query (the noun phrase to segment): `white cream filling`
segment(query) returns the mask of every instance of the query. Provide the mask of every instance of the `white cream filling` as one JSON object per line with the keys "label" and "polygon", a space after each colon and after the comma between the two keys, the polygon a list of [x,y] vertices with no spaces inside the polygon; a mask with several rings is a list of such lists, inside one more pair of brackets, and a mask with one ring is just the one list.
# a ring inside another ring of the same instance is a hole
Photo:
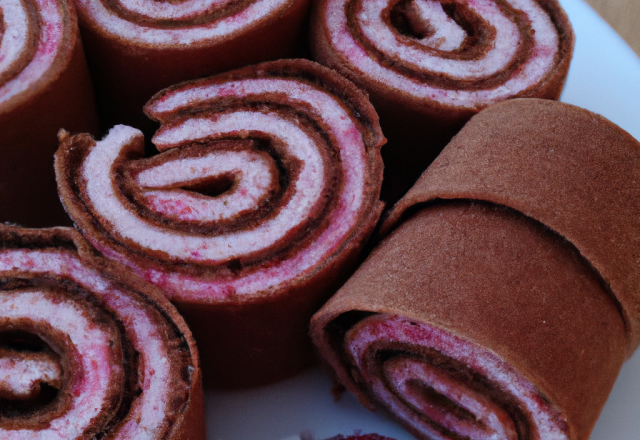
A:
{"label": "white cream filling", "polygon": [[[410,357],[391,359],[384,364],[383,371],[393,394],[400,395],[416,409],[430,419],[435,421],[444,428],[457,434],[463,438],[478,439],[517,440],[518,434],[512,421],[506,412],[487,397],[470,389],[464,384],[452,379],[446,372],[434,366]],[[416,381],[423,385],[448,398],[474,416],[473,421],[457,415],[434,403],[420,388],[415,386]]]}
{"label": "white cream filling", "polygon": [[[268,195],[269,190],[273,184],[272,165],[266,157],[254,151],[243,150],[239,151],[224,151],[214,152],[202,157],[173,160],[139,173],[135,179],[137,185],[142,188],[147,206],[158,214],[176,216],[181,220],[216,221],[229,219],[242,212],[254,208],[258,202]],[[202,197],[194,196],[191,191],[178,189],[163,189],[161,188],[179,184],[184,185],[195,179],[220,176],[226,174],[234,175],[235,186],[233,190],[216,197]]]}
{"label": "white cream filling", "polygon": [[[62,38],[64,33],[63,26],[63,19],[56,0],[35,0],[39,13],[40,37],[36,51],[30,63],[13,79],[0,86],[0,105],[33,86],[52,65],[59,51]],[[0,50],[0,70],[9,66],[5,59],[1,58],[3,54],[11,54],[14,61],[19,55],[16,51],[24,49],[28,32],[27,26],[26,11],[21,3],[15,4],[13,0],[0,0],[4,16],[4,21],[8,26],[9,35],[5,33],[2,39],[2,46]],[[6,14],[15,14],[15,20],[13,15]],[[7,20],[10,15],[11,20]]]}
{"label": "white cream filling", "polygon": [[79,437],[91,423],[92,419],[98,415],[105,402],[108,387],[116,371],[112,370],[109,351],[111,336],[93,325],[82,309],[70,302],[57,302],[43,296],[43,292],[35,291],[0,293],[0,320],[14,320],[25,319],[48,326],[68,336],[75,347],[81,355],[81,371],[76,377],[76,382],[72,391],[75,397],[69,410],[62,416],[51,421],[48,428],[35,431],[27,429],[21,430],[7,430],[0,428],[0,436],[5,440],[24,439],[56,439],[65,440]]}
{"label": "white cream filling", "polygon": [[[212,40],[225,37],[236,32],[241,32],[268,18],[271,14],[280,14],[279,10],[287,6],[290,0],[257,0],[246,8],[234,15],[212,22],[180,28],[164,29],[149,27],[123,19],[107,8],[104,2],[96,0],[76,0],[76,6],[87,20],[91,20],[100,28],[113,35],[127,40],[156,45],[188,45],[207,40]],[[161,7],[160,16],[154,18],[160,18],[171,15],[184,16],[189,14],[189,8],[195,8],[196,5],[189,4],[184,6],[167,7]],[[159,2],[148,0],[148,5],[143,7],[140,0],[133,7],[143,10],[145,14],[153,14],[154,9]]]}
{"label": "white cream filling", "polygon": [[[364,34],[378,50],[387,55],[396,57],[417,70],[446,74],[456,79],[467,80],[483,78],[494,74],[510,64],[518,48],[520,37],[518,27],[502,11],[493,0],[471,0],[467,2],[468,6],[478,14],[483,16],[496,30],[496,36],[493,47],[481,60],[461,60],[444,58],[399,42],[391,27],[382,18],[382,12],[386,7],[389,0],[370,0],[362,2],[362,11],[357,15]],[[431,2],[437,4],[441,13],[436,13],[436,21],[444,12],[439,2]],[[421,12],[427,13],[424,7]]]}
{"label": "white cream filling", "polygon": [[[535,0],[505,0],[513,7],[524,12],[530,20],[534,40],[533,55],[527,60],[519,71],[502,84],[492,89],[480,90],[451,90],[439,88],[404,76],[377,63],[352,35],[348,27],[345,12],[346,0],[328,0],[325,18],[329,32],[329,38],[336,50],[352,65],[368,76],[388,86],[411,94],[420,98],[433,100],[449,105],[471,108],[488,105],[516,94],[539,82],[552,67],[558,50],[559,38],[550,18]],[[461,75],[460,71],[449,71],[443,68],[450,61],[443,59],[432,65],[426,62],[430,58],[421,53],[425,61],[416,60],[415,50],[407,47],[398,47],[388,40],[391,30],[387,28],[380,35],[382,45],[389,46],[398,54],[412,62],[425,64],[424,68],[426,72],[443,72]],[[504,20],[496,16],[494,11],[487,16],[478,5],[486,0],[469,0],[468,5],[474,5],[484,18],[496,24]],[[365,26],[374,42],[377,38],[370,26]],[[511,35],[511,31],[499,29],[500,35]],[[496,65],[489,65],[489,72],[499,70]],[[371,15],[366,20],[378,20],[377,16]],[[496,54],[493,59],[503,64]],[[374,8],[369,2],[365,2],[366,7]],[[501,49],[492,54],[503,53]],[[498,38],[497,45],[502,45]],[[512,28],[510,23],[506,29]]]}
{"label": "white cream filling", "polygon": [[123,9],[151,19],[179,20],[201,15],[207,11],[223,7],[232,1],[230,0],[186,0],[179,2],[145,0],[120,0],[119,3]]}
{"label": "white cream filling", "polygon": [[[367,385],[394,415],[426,435],[445,440],[418,415],[403,403],[386,384],[385,380],[367,369],[366,355],[372,344],[386,341],[433,349],[452,359],[459,361],[484,377],[491,383],[510,395],[528,412],[531,419],[532,438],[548,440],[564,440],[568,439],[554,417],[550,406],[545,404],[533,385],[509,365],[491,352],[440,329],[424,323],[416,323],[404,318],[386,315],[376,315],[365,325],[359,327],[356,334],[350,336],[352,342],[345,347],[348,354],[367,381]],[[491,422],[493,430],[479,439],[504,439],[496,425],[498,413],[479,399],[474,391],[470,391],[461,386],[450,387],[451,381],[443,371],[432,375],[433,370],[425,370],[414,364],[414,368],[404,373],[394,373],[398,379],[406,383],[412,377],[415,381],[427,383],[452,400],[460,403],[470,411]],[[460,433],[456,429],[457,422],[450,423],[451,430],[461,435],[470,428],[464,424]],[[402,390],[404,384],[398,384],[396,391]],[[416,399],[411,396],[402,396],[410,401]],[[386,378],[394,378],[392,374]]]}
{"label": "white cream filling", "polygon": [[280,210],[276,216],[253,229],[217,236],[208,236],[180,234],[150,224],[123,205],[112,182],[111,165],[118,157],[123,146],[135,136],[143,136],[139,131],[125,126],[114,127],[105,139],[96,143],[83,164],[82,174],[87,183],[86,192],[91,204],[122,238],[128,239],[147,249],[163,252],[180,261],[199,262],[203,261],[219,263],[266,249],[285,237],[289,231],[304,222],[321,194],[324,184],[324,162],[313,141],[294,123],[281,119],[275,114],[243,111],[222,115],[213,119],[197,118],[189,119],[178,126],[162,133],[159,138],[179,139],[188,142],[236,133],[243,130],[267,133],[284,143],[292,156],[300,160],[302,165],[296,180],[291,183],[295,188],[293,197]]}
{"label": "white cream filling", "polygon": [[62,371],[60,366],[52,357],[44,355],[37,354],[30,356],[24,356],[14,352],[5,352],[3,358],[3,354],[0,350],[0,389],[6,393],[17,398],[29,398],[36,390],[39,383],[59,383],[62,377]]}
{"label": "white cream filling", "polygon": [[[168,423],[165,419],[169,399],[170,367],[167,361],[169,355],[153,319],[143,307],[126,294],[118,290],[99,274],[85,267],[73,253],[46,251],[33,251],[19,249],[0,252],[0,278],[7,271],[19,270],[36,274],[50,273],[56,276],[69,278],[93,294],[110,307],[127,326],[126,330],[128,338],[139,355],[139,364],[142,369],[140,373],[142,394],[134,399],[128,414],[128,422],[119,428],[115,436],[119,439],[153,440],[167,430]],[[53,308],[46,304],[36,310],[42,310],[41,319],[46,322],[68,322],[69,328],[61,328],[65,332],[72,332],[79,335],[80,341],[86,340],[90,349],[101,349],[109,346],[108,341],[103,341],[79,327],[83,323],[76,323],[70,316],[70,312],[52,313]],[[100,375],[100,384],[108,384],[110,365],[103,363],[81,348],[77,350],[84,361],[88,362],[86,368]],[[24,430],[19,436],[1,438],[15,439],[54,438],[67,439],[76,437],[71,435],[64,435],[49,437],[33,437],[38,433]],[[72,420],[80,420],[74,425],[79,426],[90,422],[89,415],[82,414],[92,414],[93,406],[89,405],[88,413],[79,412]],[[92,392],[74,402],[74,408],[85,402],[98,402],[100,397]],[[65,418],[53,420],[51,427],[61,433],[65,432]],[[15,311],[8,305],[0,307],[0,317],[10,313],[23,313],[19,308]],[[35,312],[31,304],[44,304],[36,297],[32,297],[27,313],[32,316]]]}
{"label": "white cream filling", "polygon": [[[4,72],[20,57],[21,53],[25,50],[29,32],[28,25],[28,18],[24,6],[20,0],[0,0],[0,11],[2,12],[4,29],[0,41],[0,73]],[[9,16],[12,19],[8,20]]]}
{"label": "white cream filling", "polygon": [[445,51],[452,51],[460,48],[467,36],[466,31],[450,17],[446,13],[438,0],[413,0],[410,6],[416,14],[433,32],[430,36],[421,39],[419,42],[425,46]]}

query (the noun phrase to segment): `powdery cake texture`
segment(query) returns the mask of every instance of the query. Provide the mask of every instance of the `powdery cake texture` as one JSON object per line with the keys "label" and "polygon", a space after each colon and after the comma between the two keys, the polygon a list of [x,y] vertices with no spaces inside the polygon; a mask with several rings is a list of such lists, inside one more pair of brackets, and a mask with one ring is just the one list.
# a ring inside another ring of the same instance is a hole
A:
{"label": "powdery cake texture", "polygon": [[24,223],[30,225],[50,225],[68,222],[55,195],[55,183],[51,167],[51,155],[55,150],[56,134],[61,125],[73,130],[95,131],[96,118],[92,91],[79,37],[75,13],[71,2],[66,0],[32,0],[25,2],[14,0],[3,0],[0,4],[0,14],[4,18],[0,41],[0,142],[3,160],[0,166],[0,185],[4,188],[0,197],[0,220]]}
{"label": "powdery cake texture", "polygon": [[[378,199],[382,168],[379,149],[384,139],[377,125],[377,116],[364,96],[351,84],[331,71],[304,60],[267,63],[209,79],[185,83],[160,92],[147,104],[146,112],[163,124],[152,140],[162,154],[143,160],[143,136],[137,129],[117,125],[101,142],[82,135],[64,140],[56,161],[61,196],[72,218],[95,247],[108,257],[121,261],[147,280],[160,287],[190,318],[187,309],[216,313],[228,307],[234,314],[253,313],[270,306],[277,309],[261,316],[261,322],[283,313],[297,315],[283,322],[264,323],[265,327],[243,320],[233,325],[268,333],[267,328],[278,327],[276,345],[291,346],[290,338],[305,340],[304,314],[309,314],[349,270],[380,215],[382,206]],[[298,357],[296,350],[310,351],[299,346],[285,357]]]}
{"label": "powdery cake texture", "polygon": [[633,255],[638,246],[635,222],[640,212],[640,192],[635,184],[640,164],[640,144],[621,129],[588,111],[549,100],[519,99],[493,106],[473,117],[403,199],[391,211],[380,232],[387,236],[340,291],[311,319],[312,337],[337,380],[369,408],[385,407],[415,436],[426,439],[483,438],[588,439],[622,364],[637,346],[638,311],[637,270]]}
{"label": "powdery cake texture", "polygon": [[481,0],[459,1],[417,0],[390,1],[386,0],[325,0],[316,2],[312,16],[312,47],[315,60],[341,73],[368,92],[374,105],[379,109],[383,131],[390,141],[383,153],[385,164],[385,184],[383,188],[383,200],[393,204],[406,192],[442,148],[472,115],[492,104],[516,97],[558,98],[566,79],[573,48],[574,37],[567,17],[556,0]]}
{"label": "powdery cake texture", "polygon": [[544,100],[527,99],[503,103],[486,110],[460,132],[405,197],[395,206],[382,226],[382,234],[388,233],[413,206],[439,199],[475,199],[511,207],[549,227],[571,243],[597,272],[618,303],[625,321],[629,356],[640,342],[640,273],[637,251],[640,247],[640,237],[637,233],[637,219],[640,214],[640,197],[638,187],[633,183],[640,179],[640,144],[630,135],[601,116],[570,105]]}
{"label": "powdery cake texture", "polygon": [[0,273],[2,288],[0,292],[0,385],[5,413],[0,425],[2,439],[59,439],[107,437],[117,439],[161,439],[204,438],[203,401],[197,351],[186,326],[173,307],[152,287],[117,267],[94,259],[88,246],[75,231],[67,229],[31,230],[2,226],[0,230]]}

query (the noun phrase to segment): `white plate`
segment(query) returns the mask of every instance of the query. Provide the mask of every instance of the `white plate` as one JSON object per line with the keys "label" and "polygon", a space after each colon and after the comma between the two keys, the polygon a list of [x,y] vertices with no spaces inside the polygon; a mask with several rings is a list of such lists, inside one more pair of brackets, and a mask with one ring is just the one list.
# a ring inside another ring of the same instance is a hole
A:
{"label": "white plate", "polygon": [[[208,440],[289,440],[326,439],[340,434],[350,435],[357,431],[364,433],[376,433],[399,440],[410,440],[414,438],[382,412],[372,413],[360,406],[352,395],[346,393],[337,403],[332,400],[330,380],[317,368],[273,386],[238,392],[206,392]],[[589,109],[606,117],[640,140],[640,60],[616,33],[582,0],[560,0],[570,18],[576,34],[576,47],[566,86],[561,100]],[[640,351],[625,364],[592,435],[590,440],[640,440]]]}

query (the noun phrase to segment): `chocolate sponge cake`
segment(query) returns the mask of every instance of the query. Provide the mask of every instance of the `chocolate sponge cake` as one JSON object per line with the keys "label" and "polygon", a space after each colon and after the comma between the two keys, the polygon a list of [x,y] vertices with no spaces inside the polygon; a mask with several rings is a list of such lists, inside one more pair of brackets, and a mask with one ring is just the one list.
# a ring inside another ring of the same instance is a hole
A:
{"label": "chocolate sponge cake", "polygon": [[381,232],[388,235],[347,283],[312,320],[312,337],[338,381],[370,408],[385,407],[419,439],[488,438],[588,439],[622,364],[639,344],[638,240],[637,219],[640,212],[640,143],[601,116],[555,101],[520,99],[492,106],[472,118],[386,219]]}

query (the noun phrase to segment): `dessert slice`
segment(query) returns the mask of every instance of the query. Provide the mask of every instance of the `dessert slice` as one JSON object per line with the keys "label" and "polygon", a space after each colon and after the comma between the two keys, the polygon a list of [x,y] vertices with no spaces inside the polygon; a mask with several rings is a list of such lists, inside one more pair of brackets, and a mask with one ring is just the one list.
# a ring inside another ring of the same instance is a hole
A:
{"label": "dessert slice", "polygon": [[574,37],[568,18],[556,0],[445,0],[322,0],[315,3],[312,18],[312,46],[315,60],[336,70],[367,91],[380,115],[382,128],[389,141],[383,152],[386,173],[381,199],[394,204],[410,187],[445,145],[470,117],[489,105],[516,97],[558,98],[565,82],[573,49]]}
{"label": "dessert slice", "polygon": [[127,269],[99,258],[75,230],[67,228],[32,230],[0,225],[0,414],[0,437],[7,440],[28,438],[65,439],[204,439],[204,407],[198,353],[188,328],[176,310],[157,289],[133,275]]}
{"label": "dessert slice", "polygon": [[519,99],[493,106],[473,117],[403,199],[392,210],[381,231],[388,235],[342,289],[313,318],[311,328],[313,340],[338,381],[370,408],[385,407],[419,439],[487,438],[516,439],[588,439],[622,364],[640,342],[640,306],[637,221],[640,205],[640,144],[628,134],[596,114],[555,101]]}
{"label": "dessert slice", "polygon": [[383,171],[379,149],[384,140],[377,122],[377,115],[362,92],[336,73],[307,60],[288,60],[261,64],[207,79],[184,83],[160,92],[147,104],[146,113],[163,124],[152,140],[162,154],[143,159],[143,135],[129,126],[115,126],[101,142],[86,135],[64,137],[55,160],[61,198],[78,228],[103,255],[122,262],[150,282],[163,289],[185,316],[199,344],[208,382],[221,386],[247,386],[286,377],[314,361],[308,334],[309,317],[348,277],[383,208],[378,198]]}
{"label": "dessert slice", "polygon": [[159,90],[182,81],[198,78],[264,61],[294,56],[302,30],[302,24],[308,12],[310,0],[214,0],[156,1],[152,0],[126,1],[77,0],[76,4],[82,33],[101,111],[102,122],[105,129],[117,124],[134,125],[150,135],[157,126],[145,118],[141,108]]}

